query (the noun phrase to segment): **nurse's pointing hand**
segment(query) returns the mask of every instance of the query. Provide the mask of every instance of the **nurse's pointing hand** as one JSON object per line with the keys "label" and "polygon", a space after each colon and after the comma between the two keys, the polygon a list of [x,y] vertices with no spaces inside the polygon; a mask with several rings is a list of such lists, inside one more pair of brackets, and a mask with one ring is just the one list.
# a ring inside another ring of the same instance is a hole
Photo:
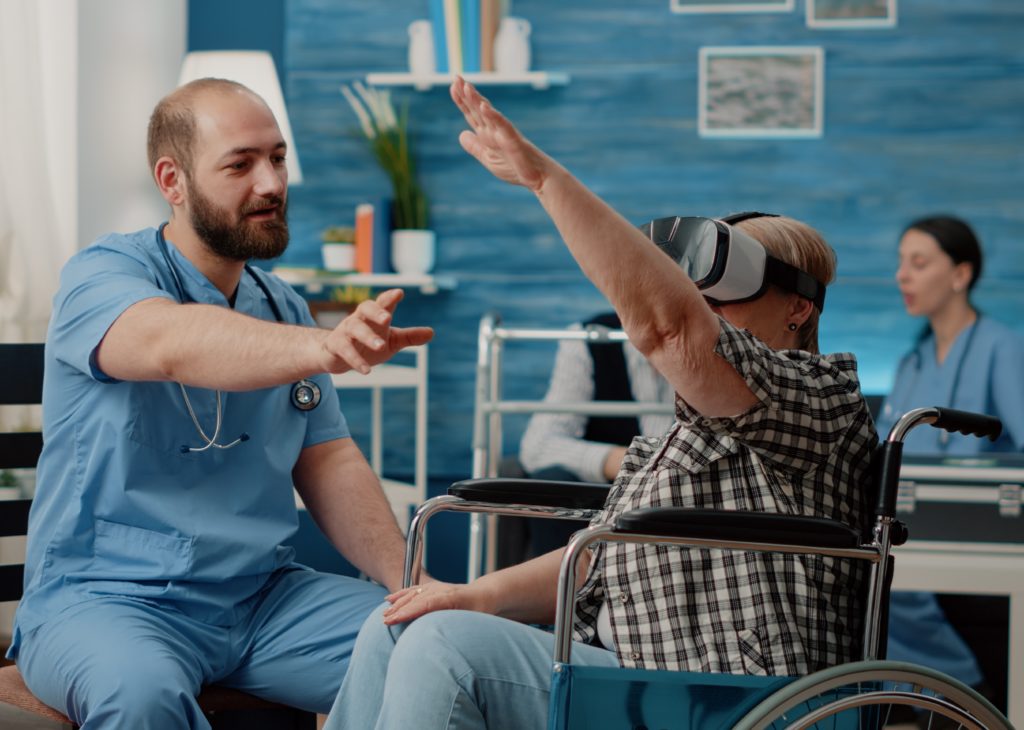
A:
{"label": "nurse's pointing hand", "polygon": [[325,370],[336,374],[352,369],[367,375],[372,367],[388,360],[397,352],[407,347],[421,345],[430,341],[433,336],[433,328],[425,327],[398,328],[391,325],[393,314],[404,293],[400,288],[383,291],[375,300],[365,300],[333,330],[328,335],[322,343],[327,362]]}

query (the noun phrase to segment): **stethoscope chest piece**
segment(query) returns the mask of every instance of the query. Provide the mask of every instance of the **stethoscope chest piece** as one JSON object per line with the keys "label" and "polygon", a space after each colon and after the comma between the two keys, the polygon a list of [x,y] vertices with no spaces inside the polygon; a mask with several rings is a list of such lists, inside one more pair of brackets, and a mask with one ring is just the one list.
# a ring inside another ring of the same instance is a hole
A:
{"label": "stethoscope chest piece", "polygon": [[308,379],[302,379],[294,384],[291,391],[291,397],[292,405],[299,410],[304,411],[308,411],[317,407],[321,399],[321,391],[319,386],[314,382]]}

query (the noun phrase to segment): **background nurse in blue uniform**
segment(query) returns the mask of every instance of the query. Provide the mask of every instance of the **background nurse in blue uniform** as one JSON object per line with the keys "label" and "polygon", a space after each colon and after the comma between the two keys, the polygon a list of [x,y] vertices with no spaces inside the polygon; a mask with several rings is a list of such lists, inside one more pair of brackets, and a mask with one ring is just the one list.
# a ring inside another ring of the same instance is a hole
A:
{"label": "background nurse in blue uniform", "polygon": [[[928,322],[915,346],[901,359],[892,392],[887,399],[876,427],[883,436],[905,411],[926,404],[986,413],[1000,418],[1004,425],[1003,433],[996,443],[932,429],[917,429],[906,440],[905,454],[966,456],[984,451],[1017,452],[1024,450],[1024,336],[979,312],[969,298],[982,270],[982,253],[977,237],[967,224],[953,217],[937,216],[917,220],[906,228],[899,245],[899,266],[896,277],[908,314],[926,318]],[[983,680],[974,655],[946,619],[933,593],[897,592],[891,599],[889,659],[918,662],[938,669],[974,686]]]}

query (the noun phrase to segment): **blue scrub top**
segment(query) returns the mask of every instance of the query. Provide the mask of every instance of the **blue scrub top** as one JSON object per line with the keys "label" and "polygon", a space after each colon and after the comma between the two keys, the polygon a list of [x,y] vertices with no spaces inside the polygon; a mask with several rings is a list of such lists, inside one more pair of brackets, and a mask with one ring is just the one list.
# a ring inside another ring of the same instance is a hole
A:
{"label": "blue scrub top", "polygon": [[[893,424],[908,410],[924,406],[940,406],[985,413],[1000,418],[1005,426],[997,442],[921,426],[910,432],[904,448],[905,454],[968,456],[986,452],[1014,452],[1024,450],[1024,337],[991,319],[979,316],[974,324],[960,333],[941,365],[936,360],[935,339],[933,335],[924,339],[901,361],[892,392],[885,403],[877,425],[880,436],[884,438]],[[969,685],[977,685],[983,677],[973,653],[947,620],[934,594],[926,592],[893,592],[890,602],[888,659],[922,664],[942,671]]]}
{"label": "blue scrub top", "polygon": [[[291,384],[251,391],[222,393],[223,423],[219,443],[228,443],[244,432],[250,439],[228,450],[182,453],[181,446],[205,446],[188,414],[178,383],[117,381],[99,370],[94,353],[109,327],[131,305],[154,296],[178,301],[178,289],[159,247],[158,231],[152,228],[126,235],[110,234],[74,256],[63,270],[46,344],[43,421],[44,446],[37,472],[37,490],[30,516],[24,596],[17,612],[14,655],[20,633],[33,629],[69,606],[103,595],[132,596],[166,604],[215,625],[231,625],[240,617],[273,571],[293,563],[293,549],[284,546],[298,525],[291,472],[303,448],[350,435],[328,375],[315,376],[323,396],[318,408],[302,412],[291,405]],[[188,298],[199,303],[229,307],[227,300],[171,243],[165,244]],[[288,285],[260,271],[286,322],[315,326],[306,303]],[[242,273],[234,310],[269,321],[276,319],[266,297],[250,273]],[[207,434],[212,434],[216,416],[215,391],[187,388],[197,418]]]}
{"label": "blue scrub top", "polygon": [[987,317],[979,316],[975,323],[960,333],[941,364],[937,363],[934,335],[928,336],[901,360],[892,392],[886,400],[877,424],[879,434],[883,439],[899,417],[915,407],[938,406],[984,413],[1001,418],[1004,432],[996,442],[960,434],[950,434],[939,429],[922,427],[913,430],[907,438],[904,453],[912,454],[968,456],[986,452],[1024,452],[1024,336]]}

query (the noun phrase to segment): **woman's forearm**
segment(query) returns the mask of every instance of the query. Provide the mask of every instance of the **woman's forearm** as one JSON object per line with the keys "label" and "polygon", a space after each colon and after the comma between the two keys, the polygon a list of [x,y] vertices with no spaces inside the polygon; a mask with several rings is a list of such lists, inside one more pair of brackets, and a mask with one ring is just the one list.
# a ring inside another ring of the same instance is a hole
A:
{"label": "woman's forearm", "polygon": [[[552,624],[555,618],[559,568],[565,549],[561,548],[521,564],[485,575],[475,581],[471,587],[484,593],[489,613],[526,623]],[[577,581],[585,574],[589,564],[589,551],[582,556]]]}

